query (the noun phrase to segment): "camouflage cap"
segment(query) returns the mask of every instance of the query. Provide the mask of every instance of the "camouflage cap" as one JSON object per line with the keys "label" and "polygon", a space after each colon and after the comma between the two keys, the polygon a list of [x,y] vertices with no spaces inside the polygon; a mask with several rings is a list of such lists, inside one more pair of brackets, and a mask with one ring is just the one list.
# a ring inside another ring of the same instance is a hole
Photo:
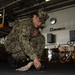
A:
{"label": "camouflage cap", "polygon": [[45,21],[49,18],[48,14],[44,11],[40,9],[39,11],[38,9],[38,16],[40,20],[42,23],[43,24],[45,24]]}

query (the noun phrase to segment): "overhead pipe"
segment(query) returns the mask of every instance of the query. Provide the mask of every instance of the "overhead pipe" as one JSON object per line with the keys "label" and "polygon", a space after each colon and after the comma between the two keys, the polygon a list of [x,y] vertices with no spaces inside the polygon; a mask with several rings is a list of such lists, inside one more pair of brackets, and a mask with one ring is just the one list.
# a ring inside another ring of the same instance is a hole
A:
{"label": "overhead pipe", "polygon": [[[73,4],[71,5],[60,8],[49,11],[49,13],[52,12],[64,9],[72,7],[75,7],[75,4]],[[48,6],[47,9],[49,8]]]}
{"label": "overhead pipe", "polygon": [[5,8],[18,2],[22,0],[17,0],[4,6],[0,8],[0,10]]}
{"label": "overhead pipe", "polygon": [[[30,7],[24,8],[18,11],[14,11],[14,14],[27,10],[35,7],[40,5],[40,6],[44,7],[42,5],[48,2],[44,1],[40,3],[38,3]],[[70,0],[60,3],[53,5],[48,6],[51,7],[58,5],[65,3],[75,1],[73,0]]]}
{"label": "overhead pipe", "polygon": [[55,4],[55,5],[48,6],[47,8],[50,8],[51,7],[60,5],[72,2],[73,1],[75,0],[67,0],[67,1]]}
{"label": "overhead pipe", "polygon": [[14,11],[14,14],[19,13],[19,12],[27,10],[40,5],[47,3],[48,2],[44,1],[40,3],[38,3],[30,7],[24,8],[18,11]]}
{"label": "overhead pipe", "polygon": [[[75,0],[68,0],[70,1],[61,2],[63,3],[58,3],[54,5],[46,6],[48,7],[40,8],[41,9],[45,9],[57,6],[59,5],[68,3],[73,1]],[[27,12],[23,14],[18,15],[18,17],[29,14],[38,10],[32,10],[34,11]],[[31,9],[29,8],[31,7],[27,8],[27,9]]]}
{"label": "overhead pipe", "polygon": [[[0,8],[1,11],[3,8],[3,13],[2,24],[4,23],[4,19],[5,13],[5,8],[9,7],[9,6],[14,4],[22,0],[17,0],[4,6]],[[15,19],[14,16],[13,18]]]}

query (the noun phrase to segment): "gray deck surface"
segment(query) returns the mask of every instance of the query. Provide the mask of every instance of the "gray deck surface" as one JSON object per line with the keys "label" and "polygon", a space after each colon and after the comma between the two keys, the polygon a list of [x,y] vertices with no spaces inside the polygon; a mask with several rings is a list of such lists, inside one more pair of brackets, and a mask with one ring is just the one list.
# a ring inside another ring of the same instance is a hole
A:
{"label": "gray deck surface", "polygon": [[42,69],[38,71],[33,67],[29,70],[24,72],[15,71],[15,69],[14,68],[10,68],[7,62],[0,62],[0,75],[75,75],[75,63],[67,64],[62,64],[56,63],[58,64],[54,64],[50,63],[52,64],[45,63],[44,65],[45,65]]}

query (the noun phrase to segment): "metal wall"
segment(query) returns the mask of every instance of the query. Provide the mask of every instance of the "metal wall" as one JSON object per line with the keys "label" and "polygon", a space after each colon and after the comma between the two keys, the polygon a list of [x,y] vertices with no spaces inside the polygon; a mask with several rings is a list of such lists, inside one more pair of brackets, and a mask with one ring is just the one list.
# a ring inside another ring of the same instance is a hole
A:
{"label": "metal wall", "polygon": [[[69,40],[69,32],[70,30],[74,30],[75,28],[75,7],[71,7],[69,8],[65,9],[67,8],[59,10],[52,12],[47,13],[49,14],[49,18],[46,22],[46,26],[43,30],[42,32],[45,37],[46,41],[44,42],[46,42],[46,46],[53,47],[51,48],[58,46],[58,44],[67,44],[67,43]],[[56,42],[54,43],[47,43],[47,34],[50,33],[51,33],[55,35],[56,37],[55,38]],[[57,20],[56,24],[52,25],[50,23],[50,19],[52,18],[56,18]],[[62,30],[50,31],[50,28],[57,29],[57,28],[61,28],[64,27],[67,29]]]}

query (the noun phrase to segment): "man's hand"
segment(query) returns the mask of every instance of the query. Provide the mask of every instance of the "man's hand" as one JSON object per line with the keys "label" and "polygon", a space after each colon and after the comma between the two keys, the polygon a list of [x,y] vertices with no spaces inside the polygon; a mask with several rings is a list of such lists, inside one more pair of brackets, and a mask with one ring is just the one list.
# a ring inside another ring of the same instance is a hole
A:
{"label": "man's hand", "polygon": [[41,67],[41,63],[39,59],[37,58],[35,58],[34,61],[34,65],[37,70],[39,70]]}

